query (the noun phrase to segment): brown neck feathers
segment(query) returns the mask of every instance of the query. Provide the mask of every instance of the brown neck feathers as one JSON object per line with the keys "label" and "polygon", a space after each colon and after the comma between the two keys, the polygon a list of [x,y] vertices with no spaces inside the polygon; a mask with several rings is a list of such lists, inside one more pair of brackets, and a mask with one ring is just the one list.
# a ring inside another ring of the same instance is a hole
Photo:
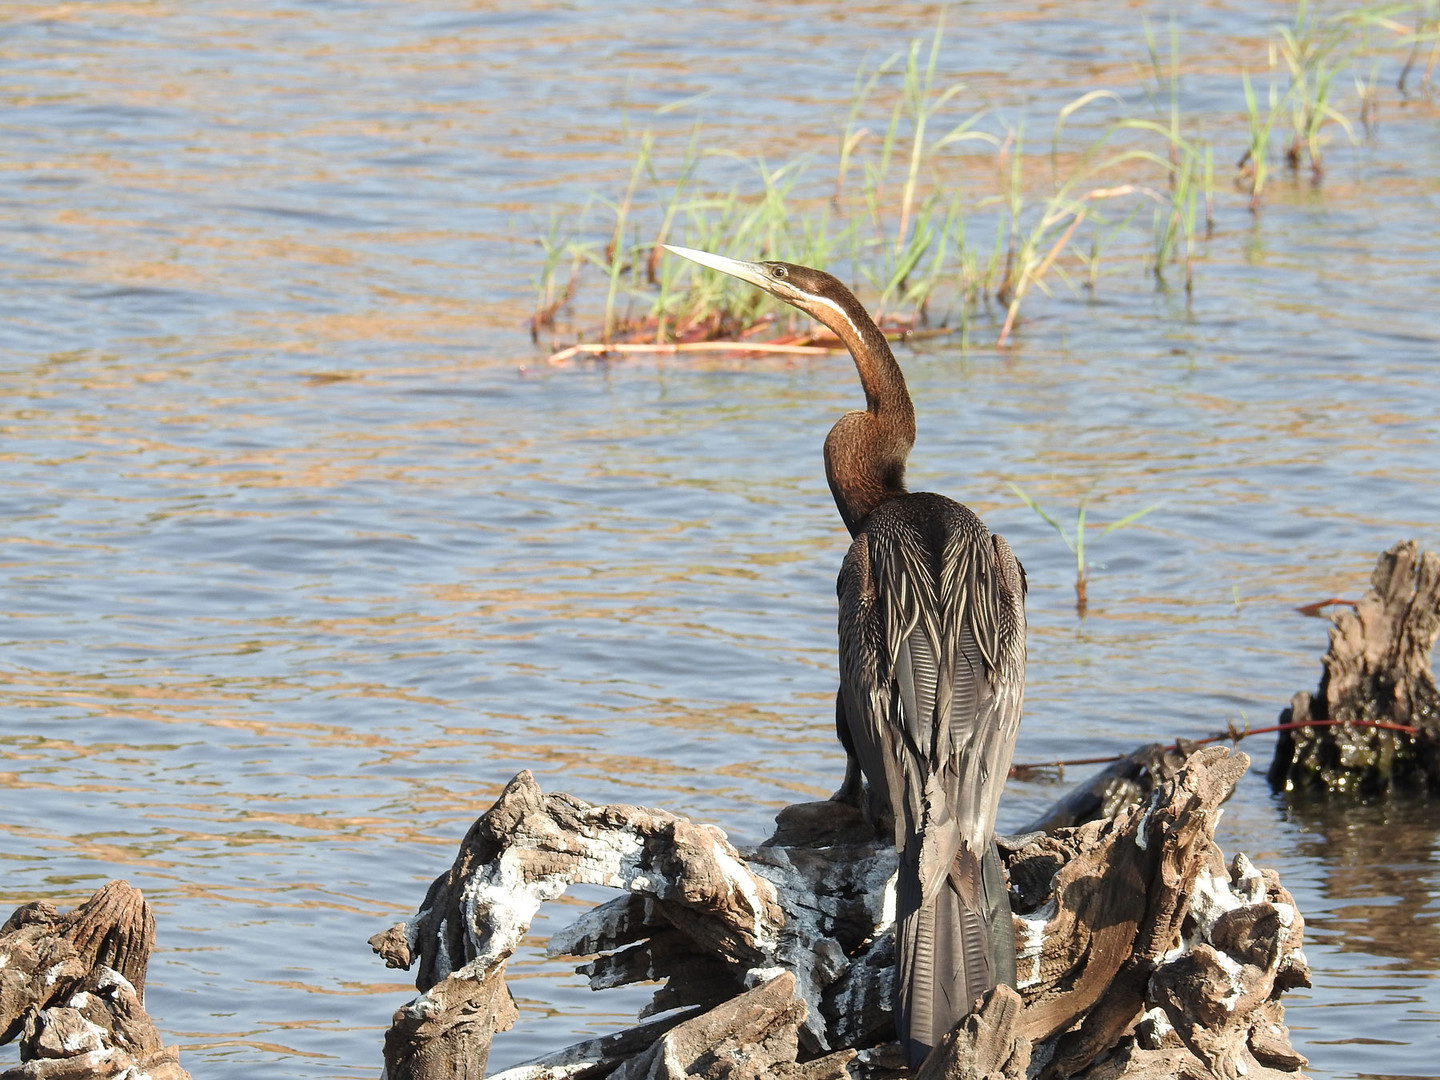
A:
{"label": "brown neck feathers", "polygon": [[834,331],[847,346],[855,362],[866,397],[867,411],[847,414],[832,429],[825,443],[826,475],[841,515],[853,536],[879,504],[904,493],[904,467],[915,438],[914,410],[902,373],[887,341],[856,299],[847,291],[819,303],[812,313]]}

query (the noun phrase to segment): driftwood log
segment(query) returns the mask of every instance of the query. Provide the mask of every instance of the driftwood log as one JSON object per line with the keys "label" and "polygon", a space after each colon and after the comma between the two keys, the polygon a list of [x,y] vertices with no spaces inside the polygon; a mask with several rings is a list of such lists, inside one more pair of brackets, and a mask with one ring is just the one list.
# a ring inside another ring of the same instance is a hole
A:
{"label": "driftwood log", "polygon": [[178,1065],[178,1050],[164,1046],[143,1005],[146,970],[155,935],[154,917],[142,894],[123,881],[110,881],[85,902],[62,916],[48,901],[31,902],[16,910],[0,929],[0,1044],[19,1038],[20,1065],[0,1073],[0,1080],[126,1080],[147,1075],[151,1080],[189,1080],[188,1073]]}
{"label": "driftwood log", "polygon": [[[397,1012],[384,1049],[388,1080],[434,1080],[483,1075],[491,1037],[517,1020],[504,980],[505,966],[541,903],[580,881],[624,890],[551,938],[551,954],[593,957],[580,968],[596,989],[636,982],[662,982],[636,1027],[582,1043],[499,1074],[493,1080],[638,1080],[879,1077],[907,1075],[893,1039],[893,844],[876,838],[858,813],[836,803],[800,804],[781,812],[774,837],[742,854],[717,830],[654,809],[588,805],[565,795],[542,793],[529,773],[521,773],[470,830],[451,869],[434,882],[417,916],[370,940],[390,966],[417,967],[419,996]],[[1107,819],[1011,839],[1006,852],[1017,925],[1019,991],[999,987],[943,1041],[917,1073],[923,1080],[1206,1077],[1258,1080],[1298,1076],[1305,1062],[1289,1045],[1279,996],[1309,979],[1301,948],[1303,920],[1277,877],[1238,855],[1227,866],[1212,837],[1218,808],[1249,763],[1245,755],[1217,747],[1198,751],[1145,800]]]}
{"label": "driftwood log", "polygon": [[[1353,610],[1343,610],[1330,618],[1329,647],[1316,693],[1298,692],[1279,722],[1307,725],[1280,733],[1269,773],[1271,785],[1289,792],[1357,791],[1370,794],[1399,789],[1440,789],[1440,699],[1429,658],[1440,628],[1440,556],[1433,552],[1420,553],[1416,541],[1406,541],[1381,554],[1371,578],[1371,587]],[[1415,728],[1412,734],[1392,727]]]}
{"label": "driftwood log", "polygon": [[1021,834],[1036,832],[1053,832],[1061,828],[1076,827],[1091,821],[1113,818],[1125,809],[1149,799],[1163,782],[1174,778],[1189,758],[1200,747],[1181,739],[1171,746],[1154,743],[1144,745],[1111,763],[1072,790],[1020,830]]}

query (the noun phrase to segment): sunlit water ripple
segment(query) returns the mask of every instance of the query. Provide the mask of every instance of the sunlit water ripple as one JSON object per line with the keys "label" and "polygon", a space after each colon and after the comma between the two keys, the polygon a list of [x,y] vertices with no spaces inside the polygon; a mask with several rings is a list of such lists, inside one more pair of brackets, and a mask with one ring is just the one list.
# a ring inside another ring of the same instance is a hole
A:
{"label": "sunlit water ripple", "polygon": [[[830,152],[863,57],[930,31],[936,10],[877,5],[707,5],[689,17],[611,5],[41,3],[16,0],[0,16],[0,207],[0,347],[0,598],[4,899],[76,902],[109,877],[126,877],[155,903],[161,931],[146,1003],[196,1076],[373,1076],[383,1027],[411,987],[372,958],[364,939],[412,910],[467,826],[519,768],[588,801],[640,801],[722,824],[740,844],[764,838],[777,807],[832,791],[844,765],[833,738],[834,576],[845,542],[819,467],[823,432],[860,399],[848,358],[540,367],[525,330],[537,233],[550,209],[624,189],[638,112],[706,92],[696,109],[654,118],[682,137],[699,112],[710,141],[748,156]],[[1435,109],[1418,100],[1386,116],[1373,143],[1340,149],[1320,191],[1281,179],[1257,221],[1227,192],[1191,305],[1119,268],[1093,301],[1039,298],[1011,351],[942,343],[903,355],[921,422],[910,481],[964,499],[1011,541],[1030,572],[1030,676],[1018,760],[1108,754],[1147,740],[1270,721],[1294,691],[1315,686],[1325,625],[1294,614],[1297,604],[1360,592],[1377,551],[1406,536],[1440,545],[1436,487],[1440,152]],[[1252,771],[1226,809],[1221,844],[1279,869],[1305,915],[1315,988],[1295,995],[1287,1017],[1316,1077],[1427,1076],[1440,1049],[1440,872],[1430,807],[1287,808]],[[999,109],[1041,118],[1095,83],[1132,92],[1145,32],[1130,7],[962,7],[951,11],[944,64]],[[542,959],[542,936],[579,909],[548,910],[512,970],[523,1021],[496,1044],[493,1067],[629,1023],[644,994],[591,994],[566,963]],[[1010,481],[1066,513],[1089,491],[1096,521],[1160,507],[1095,545],[1090,617],[1074,617],[1071,554],[1009,491]],[[1260,47],[1275,16],[1221,3],[1184,17],[1187,56]],[[1238,86],[1229,66],[1200,64],[1193,107],[1239,115]],[[1063,790],[1042,781],[1011,784],[1001,824],[1017,825]],[[1265,764],[1268,737],[1245,746]]]}

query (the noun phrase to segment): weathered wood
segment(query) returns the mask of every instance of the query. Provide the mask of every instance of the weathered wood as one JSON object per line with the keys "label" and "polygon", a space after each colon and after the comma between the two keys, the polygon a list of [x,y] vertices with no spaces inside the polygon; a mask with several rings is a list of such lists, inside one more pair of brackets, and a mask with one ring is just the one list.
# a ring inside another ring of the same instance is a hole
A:
{"label": "weathered wood", "polygon": [[[1329,644],[1317,693],[1298,692],[1280,718],[1281,724],[1339,721],[1333,726],[1309,726],[1280,732],[1269,774],[1271,786],[1291,792],[1358,791],[1369,794],[1398,788],[1428,787],[1440,791],[1440,700],[1429,658],[1440,628],[1440,556],[1433,552],[1420,553],[1416,541],[1405,541],[1381,554],[1371,578],[1371,587],[1353,611],[1343,610],[1331,617]],[[1356,725],[1355,721],[1377,722],[1419,728],[1417,735]]]}
{"label": "weathered wood", "polygon": [[646,1051],[667,1032],[684,1022],[699,1016],[703,1010],[695,1008],[675,1012],[661,1018],[597,1038],[585,1041],[492,1075],[488,1080],[603,1080],[623,1064]]}
{"label": "weathered wood", "polygon": [[916,1072],[916,1080],[1025,1080],[1031,1059],[1032,1043],[1022,1032],[1021,1021],[1024,1006],[1019,994],[1010,987],[1002,985],[990,991],[980,1009],[964,1018],[939,1044]]}
{"label": "weathered wood", "polygon": [[[680,1080],[832,1080],[907,1076],[893,1043],[895,854],[853,808],[825,802],[787,808],[771,841],[742,855],[716,829],[643,807],[587,805],[565,795],[544,795],[524,772],[471,828],[450,870],[436,879],[416,917],[371,939],[392,966],[419,965],[420,996],[397,1011],[384,1048],[390,1080],[482,1076],[492,1036],[517,1019],[503,971],[540,903],[579,881],[628,890],[554,936],[552,952],[595,956],[585,967],[597,987],[664,978],[650,1010],[674,1009],[656,1019],[507,1071],[504,1080]],[[1145,800],[1106,819],[1017,839],[1006,854],[1017,924],[1019,992],[999,987],[945,1039],[918,1072],[925,1080],[1210,1077],[1224,1080],[1296,1078],[1305,1061],[1287,1041],[1280,997],[1290,987],[1309,984],[1301,947],[1304,921],[1276,876],[1238,855],[1226,866],[1212,836],[1218,808],[1246,767],[1246,756],[1216,747],[1199,751]],[[0,930],[0,1022],[6,1039],[20,1038],[22,1063],[0,1079],[188,1078],[143,1011],[143,987],[155,922],[141,894],[114,881],[67,915],[44,903],[25,905]]]}
{"label": "weathered wood", "polygon": [[[418,997],[397,1012],[384,1046],[387,1080],[431,1080],[483,1076],[492,1036],[512,1024],[516,1015],[504,978],[504,967],[542,903],[578,883],[606,885],[645,895],[645,906],[612,910],[573,937],[578,944],[591,932],[607,943],[667,929],[670,946],[661,957],[638,953],[596,969],[606,986],[668,974],[679,1001],[698,996],[673,985],[698,967],[684,962],[695,955],[748,969],[772,959],[784,918],[770,883],[752,874],[718,828],[695,824],[666,812],[621,805],[593,807],[561,794],[544,795],[527,770],[511,781],[494,806],[471,827],[450,870],[435,880],[415,918],[370,939],[389,966],[408,968],[418,961]],[[674,971],[655,971],[653,964],[662,960],[675,964]],[[717,995],[709,989],[697,997],[709,1001]],[[746,984],[737,978],[728,997]]]}
{"label": "weathered wood", "polygon": [[0,1043],[19,1038],[20,1065],[0,1073],[0,1080],[97,1080],[147,1075],[154,1080],[188,1080],[188,1074],[179,1066],[177,1049],[165,1047],[143,1006],[144,981],[155,934],[153,913],[141,893],[122,881],[110,881],[85,902],[62,916],[49,902],[36,902],[19,907],[0,929]]}
{"label": "weathered wood", "polygon": [[798,1033],[807,1011],[806,1005],[795,998],[795,976],[786,972],[706,1013],[681,1023],[612,1074],[615,1080],[682,1080],[686,1077],[700,1077],[706,1080],[750,1080],[765,1077],[787,1080],[849,1080],[845,1066],[855,1055],[853,1050],[834,1053],[802,1065],[798,1063],[799,1045]]}
{"label": "weathered wood", "polygon": [[496,1033],[510,1028],[518,1015],[505,982],[503,963],[477,967],[471,977],[445,978],[425,994],[395,1012],[384,1040],[385,1069],[382,1075],[389,1080],[430,1080],[435,1077],[465,1077],[477,1080],[484,1075],[490,1043]]}
{"label": "weathered wood", "polygon": [[1021,829],[1018,833],[1051,832],[1061,828],[1076,827],[1091,821],[1116,817],[1123,809],[1149,799],[1160,783],[1174,777],[1197,747],[1182,741],[1172,747],[1154,743],[1142,746],[1113,762],[1080,784]]}
{"label": "weathered wood", "polygon": [[[590,807],[562,795],[544,796],[523,773],[468,835],[454,869],[435,883],[421,912],[402,932],[376,936],[377,947],[399,959],[423,956],[422,970],[437,971],[438,927],[468,966],[440,980],[492,978],[503,988],[503,963],[540,902],[574,880],[611,884],[631,892],[586,914],[552,939],[551,953],[602,954],[583,967],[596,986],[665,978],[653,1008],[698,1001],[691,1009],[550,1055],[501,1074],[506,1080],[735,1078],[905,1075],[894,1054],[893,844],[875,835],[854,809],[831,803],[788,807],[772,840],[741,855],[717,831],[636,807]],[[1307,984],[1300,944],[1304,923],[1276,877],[1238,856],[1227,866],[1212,837],[1218,809],[1248,765],[1245,755],[1214,747],[1198,751],[1143,802],[1104,820],[1018,839],[1007,858],[1017,925],[1019,992],[999,987],[945,1039],[918,1072],[927,1080],[1062,1078],[1205,1076],[1230,1080],[1297,1076],[1305,1061],[1288,1045],[1279,998],[1288,987]],[[399,1071],[387,1042],[387,1076],[471,1076],[431,1053],[424,1071]],[[470,1069],[489,1049],[482,1024],[463,1034],[484,1039],[484,1048],[444,1048]],[[434,1020],[449,1007],[431,991],[407,1009],[426,1003]],[[468,898],[464,909],[447,907],[451,893]]]}
{"label": "weathered wood", "polygon": [[[1044,1077],[1257,1077],[1294,1076],[1305,1061],[1289,1047],[1278,997],[1287,988],[1308,983],[1300,947],[1303,921],[1273,873],[1256,871],[1241,854],[1227,870],[1212,837],[1217,809],[1246,767],[1245,755],[1212,748],[1198,751],[1174,779],[1164,783],[1147,805],[1052,836],[1035,836],[1008,860],[1012,880],[1032,881],[1049,874],[1055,888],[1038,906],[1034,893],[1014,895],[1023,1009],[1016,1024],[1015,1044],[1033,1039],[1032,1072]],[[995,1069],[994,1039],[984,1042],[984,1010],[966,1019],[989,1058],[951,1064],[952,1076],[982,1075]]]}

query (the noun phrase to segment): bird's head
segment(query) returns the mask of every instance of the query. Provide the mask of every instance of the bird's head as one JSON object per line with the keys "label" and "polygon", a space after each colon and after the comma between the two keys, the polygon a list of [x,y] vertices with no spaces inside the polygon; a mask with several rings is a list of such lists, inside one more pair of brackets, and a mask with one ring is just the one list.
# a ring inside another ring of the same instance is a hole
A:
{"label": "bird's head", "polygon": [[666,244],[664,248],[673,253],[746,282],[793,306],[840,334],[836,319],[842,319],[855,329],[857,301],[846,287],[832,275],[812,268],[778,261],[747,262],[684,247]]}

